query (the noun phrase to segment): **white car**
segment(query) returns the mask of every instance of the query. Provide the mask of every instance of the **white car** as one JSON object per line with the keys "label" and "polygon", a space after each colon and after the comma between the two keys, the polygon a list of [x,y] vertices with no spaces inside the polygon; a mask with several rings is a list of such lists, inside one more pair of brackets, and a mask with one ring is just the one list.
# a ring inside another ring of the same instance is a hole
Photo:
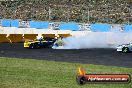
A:
{"label": "white car", "polygon": [[117,46],[117,51],[120,52],[126,53],[132,51],[132,43],[128,43],[130,44],[124,44]]}

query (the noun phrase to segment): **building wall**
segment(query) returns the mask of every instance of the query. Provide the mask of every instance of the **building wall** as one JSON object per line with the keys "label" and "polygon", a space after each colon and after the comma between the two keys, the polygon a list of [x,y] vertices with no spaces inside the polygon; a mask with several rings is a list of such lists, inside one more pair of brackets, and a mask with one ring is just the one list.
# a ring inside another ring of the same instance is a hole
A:
{"label": "building wall", "polygon": [[[118,25],[116,24],[91,24],[91,31],[96,32],[110,32],[111,30],[111,26],[114,25]],[[29,21],[30,27],[30,28],[34,28],[44,30],[48,30],[49,23],[53,23],[54,22],[49,22],[35,21]],[[70,23],[72,22],[67,23],[65,22],[61,23],[60,21],[60,25],[59,29],[62,30],[67,30],[78,31],[79,29],[79,23],[73,23],[75,22]],[[2,20],[2,26],[5,27],[14,27],[18,28],[19,26],[19,20],[12,20],[4,19],[6,20]],[[123,25],[124,30],[127,32],[131,31],[132,29],[132,25],[128,25],[127,24]],[[119,29],[117,27],[114,29],[112,30]],[[123,24],[118,24],[120,28],[120,26]]]}

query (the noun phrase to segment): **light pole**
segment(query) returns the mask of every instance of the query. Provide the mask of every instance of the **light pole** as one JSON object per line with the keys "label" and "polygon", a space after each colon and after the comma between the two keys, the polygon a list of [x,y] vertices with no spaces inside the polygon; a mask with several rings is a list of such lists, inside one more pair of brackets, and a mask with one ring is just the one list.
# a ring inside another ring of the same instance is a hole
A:
{"label": "light pole", "polygon": [[131,5],[128,5],[129,13],[128,22],[128,26],[130,24],[131,12]]}
{"label": "light pole", "polygon": [[88,24],[90,24],[90,1],[89,4],[87,8],[88,8]]}
{"label": "light pole", "polygon": [[50,22],[51,19],[51,11],[52,13],[51,8],[49,5],[49,12],[48,10],[49,18],[48,18]]}
{"label": "light pole", "polygon": [[71,8],[72,4],[71,6],[71,0],[68,0],[67,7],[68,5],[68,11],[67,16],[68,14],[67,19],[68,23],[70,20],[70,14],[71,10],[70,12]]}

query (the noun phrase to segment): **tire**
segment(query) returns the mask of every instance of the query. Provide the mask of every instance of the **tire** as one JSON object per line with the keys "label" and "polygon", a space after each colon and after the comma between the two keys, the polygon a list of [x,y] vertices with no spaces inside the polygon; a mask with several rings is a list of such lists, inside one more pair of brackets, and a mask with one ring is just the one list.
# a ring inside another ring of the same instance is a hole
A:
{"label": "tire", "polygon": [[123,47],[122,50],[123,53],[128,53],[129,52],[129,48],[127,47]]}
{"label": "tire", "polygon": [[30,49],[34,49],[34,45],[31,44],[29,47]]}
{"label": "tire", "polygon": [[78,76],[76,79],[77,83],[80,85],[84,85],[86,82],[86,78],[82,76]]}

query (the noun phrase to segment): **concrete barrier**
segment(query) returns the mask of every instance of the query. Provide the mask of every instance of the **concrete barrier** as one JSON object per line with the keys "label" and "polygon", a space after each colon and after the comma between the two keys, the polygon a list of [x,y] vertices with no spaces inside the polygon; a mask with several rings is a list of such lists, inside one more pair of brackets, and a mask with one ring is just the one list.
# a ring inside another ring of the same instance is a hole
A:
{"label": "concrete barrier", "polygon": [[6,36],[8,35],[6,34],[0,34],[0,43],[9,42],[9,41]]}
{"label": "concrete barrier", "polygon": [[23,39],[22,34],[9,34],[7,37],[7,38],[11,43],[22,42],[23,42]]}
{"label": "concrete barrier", "polygon": [[55,38],[55,34],[42,34],[43,37],[46,37]]}
{"label": "concrete barrier", "polygon": [[71,34],[57,34],[61,37],[65,37],[64,38],[72,36]]}
{"label": "concrete barrier", "polygon": [[25,42],[27,40],[33,40],[37,38],[35,37],[39,35],[38,34],[24,34],[24,38]]}

